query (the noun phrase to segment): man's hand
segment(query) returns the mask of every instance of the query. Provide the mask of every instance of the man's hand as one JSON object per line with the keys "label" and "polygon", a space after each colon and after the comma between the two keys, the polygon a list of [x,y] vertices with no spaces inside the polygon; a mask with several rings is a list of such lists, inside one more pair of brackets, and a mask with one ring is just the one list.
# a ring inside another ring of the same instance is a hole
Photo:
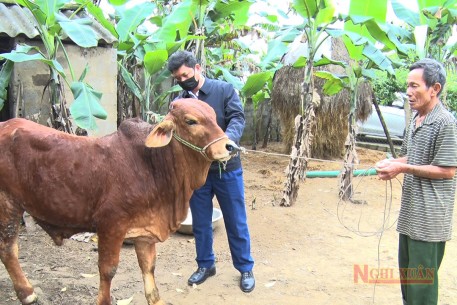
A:
{"label": "man's hand", "polygon": [[386,159],[380,161],[376,163],[375,168],[377,172],[378,176],[381,180],[390,180],[394,178],[400,173],[402,172],[402,169],[403,163],[397,162],[392,161],[388,159]]}

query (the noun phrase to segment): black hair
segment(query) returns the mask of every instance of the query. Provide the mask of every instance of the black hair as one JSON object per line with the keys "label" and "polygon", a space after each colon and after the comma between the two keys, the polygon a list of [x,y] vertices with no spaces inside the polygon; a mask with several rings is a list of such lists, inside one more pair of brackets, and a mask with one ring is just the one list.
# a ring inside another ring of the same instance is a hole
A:
{"label": "black hair", "polygon": [[170,56],[168,62],[168,70],[173,73],[174,72],[184,65],[187,67],[194,68],[197,63],[197,61],[193,53],[192,53],[188,51],[177,51]]}
{"label": "black hair", "polygon": [[409,71],[417,69],[423,69],[423,78],[428,88],[432,86],[437,83],[441,84],[441,89],[437,96],[439,96],[443,90],[444,86],[446,82],[446,72],[442,64],[435,60],[429,58],[425,58],[414,63],[409,67]]}

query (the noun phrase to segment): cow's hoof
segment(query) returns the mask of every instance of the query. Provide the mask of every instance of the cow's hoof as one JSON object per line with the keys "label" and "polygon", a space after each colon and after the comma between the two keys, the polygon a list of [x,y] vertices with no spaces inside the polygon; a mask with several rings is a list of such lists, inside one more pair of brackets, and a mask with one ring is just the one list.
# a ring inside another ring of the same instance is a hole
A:
{"label": "cow's hoof", "polygon": [[171,305],[173,304],[166,303],[162,300],[160,299],[157,301],[153,301],[148,299],[148,305]]}
{"label": "cow's hoof", "polygon": [[36,294],[34,293],[30,295],[29,296],[22,300],[21,301],[22,304],[24,305],[37,304],[38,300],[38,298]]}

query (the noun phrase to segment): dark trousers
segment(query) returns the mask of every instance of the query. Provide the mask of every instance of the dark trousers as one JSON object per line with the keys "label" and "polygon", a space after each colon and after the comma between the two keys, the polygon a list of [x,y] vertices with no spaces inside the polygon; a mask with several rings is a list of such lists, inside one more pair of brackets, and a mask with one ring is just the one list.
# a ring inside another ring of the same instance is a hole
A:
{"label": "dark trousers", "polygon": [[196,260],[199,267],[208,268],[215,262],[215,257],[213,249],[212,212],[213,205],[212,198],[216,196],[223,215],[226,230],[230,249],[234,267],[241,272],[246,272],[252,270],[254,262],[251,256],[250,237],[247,223],[247,219],[244,192],[243,172],[241,168],[233,171],[218,173],[210,172],[205,184],[199,189],[194,192],[190,200],[190,204],[192,215],[192,225],[195,238],[197,256]]}
{"label": "dark trousers", "polygon": [[402,281],[401,289],[403,300],[403,304],[412,305],[436,305],[438,301],[438,271],[444,255],[445,247],[445,242],[429,242],[414,240],[408,236],[401,234],[399,236],[399,248],[398,257],[400,272],[400,277]]}

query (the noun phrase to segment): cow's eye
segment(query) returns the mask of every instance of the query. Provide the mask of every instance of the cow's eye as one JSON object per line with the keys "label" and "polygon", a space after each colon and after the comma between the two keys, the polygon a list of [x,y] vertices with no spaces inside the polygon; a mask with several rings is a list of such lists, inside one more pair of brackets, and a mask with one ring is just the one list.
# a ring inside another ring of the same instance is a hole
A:
{"label": "cow's eye", "polygon": [[187,121],[186,119],[186,123],[189,125],[193,125],[197,124],[197,121],[192,119],[188,119]]}

